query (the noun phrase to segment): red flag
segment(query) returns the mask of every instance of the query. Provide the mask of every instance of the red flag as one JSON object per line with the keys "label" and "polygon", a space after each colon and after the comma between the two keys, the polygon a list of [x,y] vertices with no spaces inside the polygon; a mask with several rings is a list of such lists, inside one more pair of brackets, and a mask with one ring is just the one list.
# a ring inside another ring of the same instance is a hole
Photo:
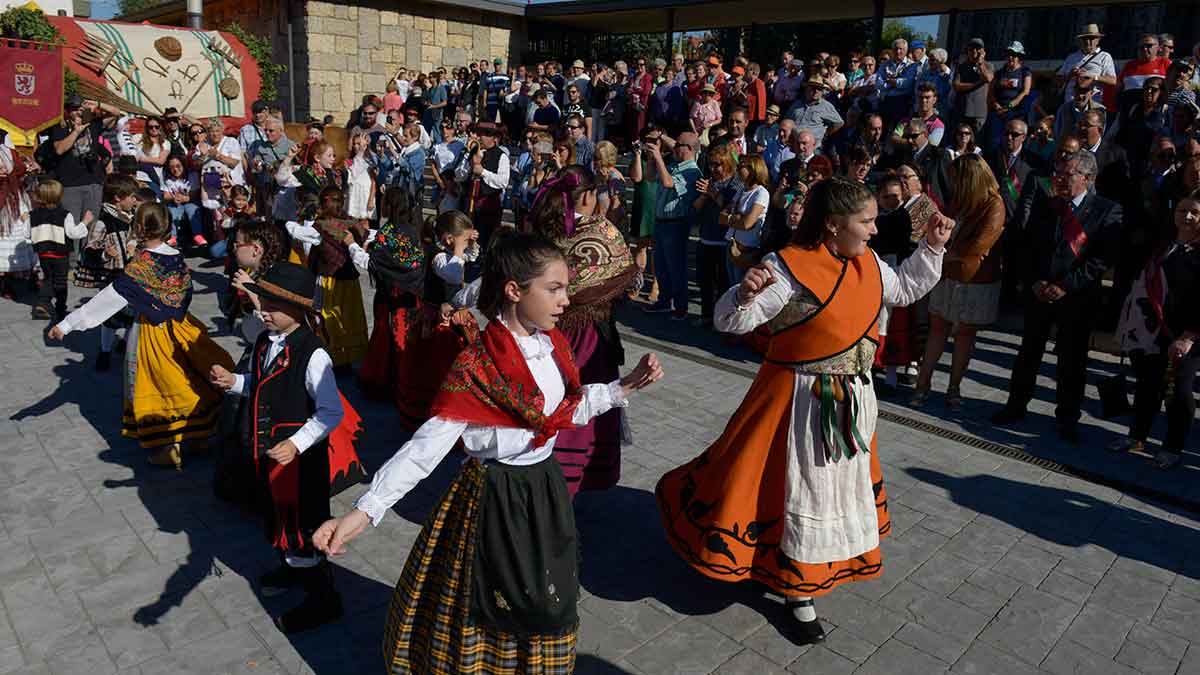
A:
{"label": "red flag", "polygon": [[11,133],[22,136],[35,134],[59,122],[63,112],[63,53],[61,47],[47,43],[5,39],[0,41],[0,127]]}

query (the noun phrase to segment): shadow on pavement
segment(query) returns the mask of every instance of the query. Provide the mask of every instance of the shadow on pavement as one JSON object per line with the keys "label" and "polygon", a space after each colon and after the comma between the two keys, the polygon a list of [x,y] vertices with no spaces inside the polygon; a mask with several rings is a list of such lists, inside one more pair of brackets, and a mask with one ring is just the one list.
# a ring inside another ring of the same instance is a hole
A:
{"label": "shadow on pavement", "polygon": [[[141,449],[129,446],[102,452],[101,459],[133,470],[133,478],[104,481],[105,488],[134,487],[160,533],[185,537],[187,553],[154,600],[137,608],[132,619],[142,626],[155,626],[167,613],[180,606],[191,593],[201,592],[210,598],[224,598],[239,585],[243,603],[246,599],[244,583],[250,585],[265,614],[275,617],[301,601],[303,594],[298,589],[276,598],[263,598],[259,593],[258,577],[278,564],[278,558],[268,544],[259,517],[250,511],[217,501],[207,489],[213,463],[205,459],[190,460],[182,474],[147,465]],[[339,675],[347,672],[366,673],[383,672],[380,644],[391,587],[353,571],[354,559],[335,560],[335,580],[346,611],[341,621],[291,637],[281,634],[265,615],[250,606],[244,609],[254,629],[289,672],[297,670],[301,663],[288,663],[288,656],[296,658],[316,675]]]}
{"label": "shadow on pavement", "polygon": [[986,475],[956,477],[926,468],[907,468],[906,472],[914,479],[946,491],[952,501],[965,508],[996,519],[1059,548],[1062,556],[1067,558],[1089,546],[1089,558],[1095,554],[1094,547],[1100,547],[1115,555],[1190,577],[1200,577],[1200,531],[1175,523],[1168,519],[1171,512],[1151,506],[1141,510],[1103,500],[1083,492]]}

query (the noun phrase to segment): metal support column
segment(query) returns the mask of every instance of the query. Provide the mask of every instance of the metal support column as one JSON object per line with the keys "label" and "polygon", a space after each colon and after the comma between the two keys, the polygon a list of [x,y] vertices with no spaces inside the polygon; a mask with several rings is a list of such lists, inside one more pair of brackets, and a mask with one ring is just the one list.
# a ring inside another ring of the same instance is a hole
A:
{"label": "metal support column", "polygon": [[870,50],[873,54],[877,54],[886,46],[882,44],[882,37],[885,8],[885,0],[874,0],[873,4],[874,8],[873,17],[871,46]]}
{"label": "metal support column", "polygon": [[186,19],[188,28],[195,30],[203,30],[203,0],[186,0]]}
{"label": "metal support column", "polygon": [[947,13],[946,34],[944,37],[944,45],[942,45],[947,51],[950,58],[954,60],[958,47],[955,38],[957,32],[959,17],[959,10],[956,8],[951,10]]}

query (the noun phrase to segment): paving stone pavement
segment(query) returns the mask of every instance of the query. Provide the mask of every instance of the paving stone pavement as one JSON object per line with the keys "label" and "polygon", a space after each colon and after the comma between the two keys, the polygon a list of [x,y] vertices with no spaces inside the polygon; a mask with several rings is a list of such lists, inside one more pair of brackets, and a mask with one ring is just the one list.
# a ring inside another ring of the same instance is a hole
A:
{"label": "paving stone pavement", "polygon": [[[830,636],[820,647],[794,647],[777,632],[779,600],[750,585],[732,586],[704,580],[672,554],[662,534],[651,491],[662,472],[696,455],[719,434],[751,382],[744,376],[691,359],[663,354],[668,377],[658,388],[637,397],[629,415],[635,443],[624,450],[621,486],[603,493],[583,493],[575,502],[583,549],[579,674],[962,673],[1200,673],[1200,523],[1195,515],[901,426],[881,422],[879,447],[895,530],[883,544],[884,572],[878,580],[844,586],[816,603]],[[215,500],[210,492],[211,460],[190,461],[183,472],[151,469],[136,445],[119,437],[119,375],[92,371],[97,334],[71,335],[63,346],[44,343],[44,323],[28,320],[28,306],[0,300],[0,618],[0,673],[320,673],[382,673],[379,642],[390,593],[426,512],[455,472],[459,458],[452,457],[337,561],[337,580],[348,609],[343,622],[291,639],[276,631],[270,617],[298,600],[294,596],[265,600],[256,593],[256,578],[274,561],[252,516]],[[373,469],[404,441],[389,407],[364,401],[348,378],[342,388],[370,423],[362,455]],[[217,268],[198,265],[193,313],[214,328]],[[337,497],[334,513],[347,510],[364,485]],[[647,348],[630,340],[625,347],[631,363]],[[243,348],[234,337],[218,338],[236,356]],[[997,376],[987,365],[969,387]],[[1094,442],[1079,449],[1108,463]],[[72,288],[72,304],[89,294]]]}

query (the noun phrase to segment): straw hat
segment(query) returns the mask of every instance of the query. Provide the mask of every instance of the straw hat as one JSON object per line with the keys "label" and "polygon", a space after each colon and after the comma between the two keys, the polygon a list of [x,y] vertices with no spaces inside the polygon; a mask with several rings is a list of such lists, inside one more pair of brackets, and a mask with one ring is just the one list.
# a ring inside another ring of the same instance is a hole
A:
{"label": "straw hat", "polygon": [[811,86],[820,87],[824,89],[829,89],[830,87],[820,75],[812,74],[804,83],[805,86]]}
{"label": "straw hat", "polygon": [[1076,35],[1076,38],[1091,37],[1102,37],[1105,35],[1100,31],[1098,24],[1090,23],[1085,25],[1082,31]]}
{"label": "straw hat", "polygon": [[707,93],[716,94],[717,91],[714,85],[710,84],[705,84],[700,90],[701,93]]}

